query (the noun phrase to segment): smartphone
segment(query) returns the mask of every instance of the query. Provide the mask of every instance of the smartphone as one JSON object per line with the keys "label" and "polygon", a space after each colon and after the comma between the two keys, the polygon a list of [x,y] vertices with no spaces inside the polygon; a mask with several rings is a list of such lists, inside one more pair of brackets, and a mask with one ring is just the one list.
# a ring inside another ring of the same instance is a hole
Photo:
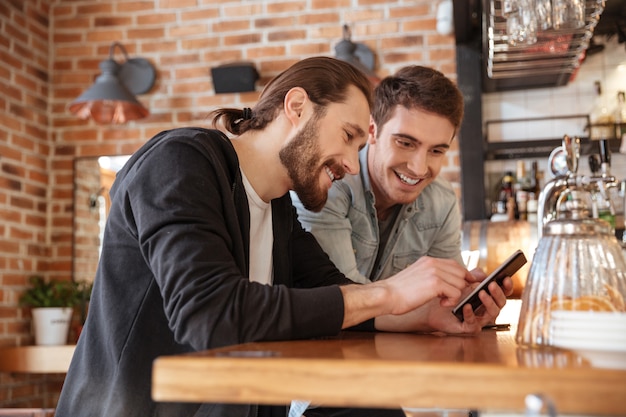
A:
{"label": "smartphone", "polygon": [[499,266],[486,278],[466,297],[455,306],[452,313],[461,321],[463,321],[463,308],[467,303],[471,304],[474,312],[476,312],[478,308],[482,306],[482,303],[478,296],[479,291],[484,290],[489,293],[487,286],[493,281],[496,281],[500,286],[505,277],[511,276],[525,264],[528,262],[524,254],[521,250],[517,250],[506,260]]}

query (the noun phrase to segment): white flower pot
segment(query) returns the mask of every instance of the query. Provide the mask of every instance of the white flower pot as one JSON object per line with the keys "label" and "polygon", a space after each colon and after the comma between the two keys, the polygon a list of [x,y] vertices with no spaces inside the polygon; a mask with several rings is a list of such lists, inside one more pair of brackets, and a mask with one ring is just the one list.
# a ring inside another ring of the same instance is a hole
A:
{"label": "white flower pot", "polygon": [[33,329],[36,345],[63,345],[67,344],[69,329],[72,317],[73,309],[69,307],[48,307],[44,308],[32,308],[33,325]]}

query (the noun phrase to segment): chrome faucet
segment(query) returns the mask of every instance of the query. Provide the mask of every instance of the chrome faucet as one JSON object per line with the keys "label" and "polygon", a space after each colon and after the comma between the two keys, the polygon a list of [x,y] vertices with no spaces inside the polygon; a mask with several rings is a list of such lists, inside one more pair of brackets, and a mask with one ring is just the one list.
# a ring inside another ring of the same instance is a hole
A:
{"label": "chrome faucet", "polygon": [[576,186],[578,181],[577,175],[579,156],[580,158],[580,138],[565,135],[562,142],[562,146],[555,148],[550,155],[549,160],[549,166],[555,177],[546,183],[540,194],[538,199],[537,220],[537,237],[541,238],[545,224],[557,218],[557,210],[563,195],[570,190],[571,187]]}
{"label": "chrome faucet", "polygon": [[564,135],[562,145],[553,150],[549,158],[549,165],[555,177],[546,183],[539,196],[537,213],[538,239],[542,236],[544,226],[549,222],[558,218],[564,205],[572,218],[597,217],[597,213],[590,213],[588,204],[583,195],[590,195],[597,192],[608,198],[609,188],[618,187],[620,183],[610,173],[610,166],[607,160],[603,161],[601,175],[595,175],[590,177],[577,174],[580,155],[580,138]]}

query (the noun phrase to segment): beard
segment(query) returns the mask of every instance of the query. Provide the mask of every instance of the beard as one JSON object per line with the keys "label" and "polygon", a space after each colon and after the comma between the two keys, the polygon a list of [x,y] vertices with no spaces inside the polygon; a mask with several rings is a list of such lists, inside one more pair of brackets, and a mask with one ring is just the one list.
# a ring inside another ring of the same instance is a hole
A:
{"label": "beard", "polygon": [[[322,188],[319,183],[320,172],[325,169],[325,164],[321,163],[321,153],[319,147],[319,143],[317,134],[318,122],[318,117],[313,116],[295,137],[280,150],[279,155],[282,164],[287,170],[292,183],[292,190],[297,194],[303,205],[307,210],[318,212],[324,207],[328,196],[327,190]],[[344,171],[338,167],[334,172],[341,177]],[[327,164],[332,166],[337,164]]]}

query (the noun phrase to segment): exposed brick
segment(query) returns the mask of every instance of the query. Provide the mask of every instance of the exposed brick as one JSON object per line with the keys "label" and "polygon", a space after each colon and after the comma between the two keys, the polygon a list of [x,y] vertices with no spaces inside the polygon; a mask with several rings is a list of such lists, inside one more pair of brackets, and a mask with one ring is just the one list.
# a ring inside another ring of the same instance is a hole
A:
{"label": "exposed brick", "polygon": [[78,4],[76,7],[76,15],[82,16],[91,15],[100,16],[105,15],[109,15],[113,13],[113,5],[109,2],[104,2],[102,3],[94,3]]}
{"label": "exposed brick", "polygon": [[70,29],[74,31],[82,29],[86,29],[91,27],[91,19],[88,17],[71,16],[69,15],[66,17],[60,17],[55,19],[55,26],[59,29]]}
{"label": "exposed brick", "polygon": [[73,45],[71,46],[60,46],[55,48],[55,54],[60,57],[75,57],[92,56],[94,50],[92,46],[88,46],[80,45],[82,46]]}
{"label": "exposed brick", "polygon": [[11,242],[4,240],[0,240],[0,253],[3,253],[4,255],[11,254],[15,254],[19,253],[20,246],[19,244],[15,242]]}
{"label": "exposed brick", "polygon": [[230,46],[230,47],[238,45],[251,44],[258,43],[262,41],[262,35],[255,33],[250,33],[243,35],[229,35],[224,37],[223,42],[225,46]]}
{"label": "exposed brick", "polygon": [[[90,30],[86,35],[86,40],[90,42],[101,42],[112,43],[113,40],[119,39],[123,39],[125,30],[104,30],[100,29],[98,30]],[[102,59],[106,58],[106,56],[103,56]]]}
{"label": "exposed brick", "polygon": [[337,24],[341,23],[341,16],[337,13],[320,13],[307,15],[297,16],[297,25],[304,25],[327,24]]}
{"label": "exposed brick", "polygon": [[277,57],[284,56],[286,52],[286,49],[284,45],[277,45],[273,46],[261,47],[256,47],[248,48],[247,53],[247,58],[251,59],[255,59],[265,57]]}
{"label": "exposed brick", "polygon": [[161,58],[161,65],[170,66],[180,64],[184,64],[193,63],[195,64],[199,62],[199,55],[196,53],[189,53],[185,54],[180,54],[173,56],[169,56]]}
{"label": "exposed brick", "polygon": [[290,45],[289,49],[290,53],[296,56],[303,56],[326,55],[330,55],[334,54],[334,48],[331,52],[331,47],[328,43],[324,42],[310,42],[312,43],[298,44],[294,44]]}
{"label": "exposed brick", "polygon": [[418,19],[411,21],[404,22],[402,26],[404,30],[413,32],[416,31],[436,31],[436,19],[432,18],[426,18],[424,19]]}
{"label": "exposed brick", "polygon": [[222,63],[234,61],[238,60],[242,58],[242,51],[239,49],[235,49],[233,48],[226,51],[209,51],[202,55],[202,59],[206,62],[211,63],[211,67]]}
{"label": "exposed brick", "polygon": [[201,37],[201,38],[185,40],[181,42],[181,49],[186,50],[191,50],[195,51],[208,48],[214,48],[219,47],[220,39],[215,37]]}
{"label": "exposed brick", "polygon": [[[162,25],[174,22],[176,21],[176,15],[171,13],[166,14],[159,14],[141,15],[136,17],[137,24],[141,26]],[[203,12],[198,12],[194,11],[194,12],[183,13],[183,20],[191,20],[196,16],[195,19],[207,19],[211,17],[207,15]],[[204,17],[196,17],[199,15]],[[187,19],[184,17],[188,15]]]}
{"label": "exposed brick", "polygon": [[286,41],[300,39],[304,36],[305,30],[299,30],[295,29],[293,30],[289,30],[272,32],[268,34],[268,40],[273,42],[280,41]]}
{"label": "exposed brick", "polygon": [[281,1],[274,2],[274,1],[267,4],[267,10],[269,14],[283,13],[290,12],[298,12],[305,9],[306,5],[307,7],[306,1],[303,0],[299,1],[287,1],[279,2]]}
{"label": "exposed brick", "polygon": [[[150,39],[161,38],[165,37],[165,28],[148,28],[146,29],[135,29],[129,30],[127,35],[130,40],[146,39]],[[126,48],[129,53],[131,50],[130,48]]]}
{"label": "exposed brick", "polygon": [[154,53],[158,52],[159,53],[176,52],[178,47],[177,41],[171,40],[160,40],[156,41],[147,41],[142,43],[140,53]]}
{"label": "exposed brick", "polygon": [[449,48],[451,49],[431,49],[428,53],[431,60],[435,61],[449,60],[455,57],[455,52],[454,48]]}
{"label": "exposed brick", "polygon": [[262,14],[262,10],[263,6],[262,4],[247,2],[241,2],[241,5],[235,6],[224,6],[224,17],[228,19],[239,17],[244,17],[257,16]]}
{"label": "exposed brick", "polygon": [[428,65],[428,63],[424,61],[424,56],[423,52],[419,51],[415,51],[410,53],[404,53],[400,52],[396,53],[386,53],[384,56],[385,62],[394,63],[405,63],[410,62],[411,64],[424,65]]}
{"label": "exposed brick", "polygon": [[17,26],[21,23],[23,24],[23,22],[18,22],[14,21],[15,22],[6,22],[5,25],[6,25],[4,29],[6,34],[11,37],[16,43],[20,43],[25,44],[28,42],[28,36],[23,30],[19,30],[24,26]]}
{"label": "exposed brick", "polygon": [[380,44],[382,49],[387,50],[404,48],[411,47],[417,47],[421,48],[424,41],[423,36],[417,35],[413,36],[397,36],[392,38],[388,38],[381,40]]}
{"label": "exposed brick", "polygon": [[369,6],[382,4],[386,2],[386,0],[358,0],[359,7],[360,6]]}
{"label": "exposed brick", "polygon": [[[4,95],[5,98],[11,98],[15,100],[21,100],[23,96],[21,91],[20,90],[20,89],[6,83],[2,82],[1,84],[0,82],[0,94]],[[5,125],[2,123],[0,123],[0,125]]]}
{"label": "exposed brick", "polygon": [[168,35],[178,38],[180,37],[184,37],[192,35],[200,35],[210,33],[206,24],[198,24],[196,25],[188,25],[170,29]]}
{"label": "exposed brick", "polygon": [[419,3],[415,3],[410,5],[411,6],[390,7],[389,13],[389,17],[394,19],[397,18],[402,18],[411,17],[413,18],[421,16],[432,16],[436,14],[435,8],[437,4],[436,2]]}
{"label": "exposed brick", "polygon": [[260,18],[254,19],[254,27],[263,29],[264,28],[287,27],[293,26],[296,22],[293,16],[282,16],[280,17]]}
{"label": "exposed brick", "polygon": [[180,81],[177,83],[172,92],[177,95],[182,94],[193,92],[204,92],[205,94],[214,88],[207,77],[207,80],[199,82],[197,81],[192,82]]}
{"label": "exposed brick", "polygon": [[197,0],[160,0],[159,2],[159,6],[164,9],[168,8],[172,9],[173,8],[182,8],[195,7],[199,4],[197,4]]}
{"label": "exposed brick", "polygon": [[351,0],[311,0],[311,7],[313,10],[322,9],[347,8],[349,8],[353,5]]}
{"label": "exposed brick", "polygon": [[212,33],[220,33],[235,32],[243,30],[250,29],[251,27],[251,23],[250,19],[245,19],[243,20],[237,20],[221,21],[215,22],[212,26]]}
{"label": "exposed brick", "polygon": [[115,12],[123,13],[136,12],[147,11],[151,11],[155,9],[155,2],[151,0],[141,0],[137,1],[129,1],[119,2],[115,4]]}
{"label": "exposed brick", "polygon": [[[130,16],[104,16],[100,17],[96,17],[94,20],[94,27],[108,27],[119,26],[124,27],[132,25],[133,21]],[[117,36],[116,38],[121,38],[121,36]]]}

